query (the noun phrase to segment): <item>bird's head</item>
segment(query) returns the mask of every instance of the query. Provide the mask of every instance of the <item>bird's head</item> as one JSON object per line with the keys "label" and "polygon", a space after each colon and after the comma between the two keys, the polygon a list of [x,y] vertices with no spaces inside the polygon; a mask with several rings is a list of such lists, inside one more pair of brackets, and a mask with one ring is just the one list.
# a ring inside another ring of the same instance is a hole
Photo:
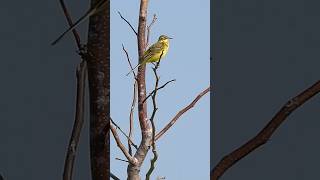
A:
{"label": "bird's head", "polygon": [[161,35],[158,40],[160,42],[168,42],[169,39],[173,39],[165,35]]}

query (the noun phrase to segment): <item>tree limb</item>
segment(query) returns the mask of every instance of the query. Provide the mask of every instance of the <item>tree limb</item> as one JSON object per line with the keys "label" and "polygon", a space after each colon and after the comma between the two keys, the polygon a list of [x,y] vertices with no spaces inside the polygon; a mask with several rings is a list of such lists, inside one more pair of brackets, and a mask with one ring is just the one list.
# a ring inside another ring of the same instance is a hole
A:
{"label": "tree limb", "polygon": [[200,98],[210,91],[210,87],[207,88],[198,95],[190,104],[178,112],[170,122],[156,135],[155,139],[156,141],[171,128],[181,116],[195,105],[200,99]]}
{"label": "tree limb", "polygon": [[111,117],[110,116],[110,120],[113,125],[116,126],[117,130],[118,128],[122,134],[127,138],[131,145],[132,145],[137,149],[138,148],[137,145],[135,145],[133,141],[129,138],[129,136],[125,134],[125,132],[113,121]]}
{"label": "tree limb", "polygon": [[115,140],[117,144],[117,145],[123,153],[130,163],[135,165],[137,163],[137,159],[136,159],[130,155],[128,151],[122,143],[118,135],[114,126],[112,125],[110,125],[110,128]]}
{"label": "tree limb", "polygon": [[[141,179],[139,173],[143,162],[146,156],[150,146],[152,130],[149,123],[147,113],[147,103],[141,103],[146,97],[145,69],[145,64],[138,67],[137,79],[138,95],[138,111],[139,123],[141,131],[141,141],[138,149],[133,156],[137,159],[138,163],[137,165],[129,164],[127,168],[128,180],[137,180]],[[145,48],[146,41],[145,39],[147,15],[148,0],[140,0],[139,19],[137,41],[138,39],[138,46],[139,64],[143,60],[143,56]]]}
{"label": "tree limb", "polygon": [[143,103],[157,91],[163,88],[170,83],[176,81],[175,79],[168,81],[164,84],[162,86],[158,87],[151,92],[149,94],[142,102]]}
{"label": "tree limb", "polygon": [[215,167],[211,172],[211,180],[216,180],[220,178],[225,172],[227,170],[241,159],[262,145],[266,143],[275,131],[286,119],[291,113],[306,102],[311,98],[320,92],[320,80],[313,85],[298,95],[287,102],[276,114],[271,120],[255,137],[251,139],[243,145],[224,157],[222,159]]}
{"label": "tree limb", "polygon": [[152,25],[156,22],[157,18],[155,13],[153,16],[152,23],[151,21],[150,25],[147,26],[147,38],[145,48],[147,48],[149,43],[149,38]]}
{"label": "tree limb", "polygon": [[154,155],[152,159],[151,160],[151,164],[149,169],[146,174],[146,180],[150,180],[150,177],[152,173],[155,168],[155,162],[156,162],[158,158],[158,154],[156,150],[155,139],[155,132],[156,130],[154,121],[155,115],[158,109],[157,106],[156,101],[156,97],[158,89],[159,79],[160,78],[157,73],[157,70],[159,66],[163,54],[163,50],[162,52],[159,59],[159,60],[153,69],[154,74],[156,79],[155,84],[154,90],[152,94],[152,98],[153,110],[150,120],[152,127],[152,141],[151,143],[153,155]]}
{"label": "tree limb", "polygon": [[79,68],[76,73],[77,77],[77,83],[76,108],[75,119],[73,127],[71,136],[69,142],[67,153],[65,160],[63,175],[63,179],[66,180],[70,180],[72,179],[72,175],[74,164],[76,153],[77,147],[79,143],[80,136],[84,121],[84,100],[85,90],[86,68],[86,62],[82,61],[79,66]]}
{"label": "tree limb", "polygon": [[138,35],[138,34],[129,21],[124,18],[118,10],[118,13],[121,18],[122,19],[127,23],[136,35],[137,37]]}
{"label": "tree limb", "polygon": [[[76,71],[77,83],[76,107],[76,110],[74,123],[68,147],[64,165],[63,178],[65,180],[72,180],[72,176],[77,147],[79,143],[80,136],[84,121],[84,104],[85,86],[85,82],[87,73],[87,65],[85,60],[86,60],[82,53],[81,55],[82,59]],[[72,26],[73,24],[71,17],[66,6],[65,5],[64,0],[59,0],[62,9],[69,26]],[[80,52],[82,51],[82,47],[80,41],[80,37],[76,30],[75,29],[72,31],[78,48]]]}
{"label": "tree limb", "polygon": [[[65,16],[69,25],[70,26],[74,25],[73,24],[72,20],[67,8],[66,7],[65,2],[64,4],[64,0],[59,0],[61,6]],[[83,49],[82,48],[80,40],[80,37],[75,28],[73,31],[72,29],[72,32],[74,36],[75,40],[79,50]]]}
{"label": "tree limb", "polygon": [[110,171],[110,177],[115,180],[121,180],[119,178],[112,173]]}

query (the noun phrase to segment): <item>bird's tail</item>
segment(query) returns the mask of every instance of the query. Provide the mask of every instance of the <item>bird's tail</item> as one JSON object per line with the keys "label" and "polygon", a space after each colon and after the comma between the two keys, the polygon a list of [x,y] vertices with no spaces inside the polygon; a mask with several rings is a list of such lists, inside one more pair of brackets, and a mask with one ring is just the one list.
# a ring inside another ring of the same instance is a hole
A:
{"label": "bird's tail", "polygon": [[137,68],[141,65],[140,63],[134,67],[131,71],[126,74],[126,76],[127,76],[131,73]]}

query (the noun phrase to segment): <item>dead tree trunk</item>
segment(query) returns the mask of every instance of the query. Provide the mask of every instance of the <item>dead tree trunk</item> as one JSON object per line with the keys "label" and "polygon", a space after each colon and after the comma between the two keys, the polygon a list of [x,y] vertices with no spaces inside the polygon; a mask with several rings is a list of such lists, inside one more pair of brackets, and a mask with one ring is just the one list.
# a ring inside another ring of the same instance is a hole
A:
{"label": "dead tree trunk", "polygon": [[[88,75],[90,99],[90,152],[91,162],[92,180],[109,180],[110,174],[110,155],[109,157],[110,147],[109,133],[110,125],[109,121],[110,111],[110,76],[109,72],[110,68],[110,14],[110,2],[108,2],[107,8],[96,15],[90,17],[87,48],[88,62]],[[91,0],[91,6],[93,6],[100,0]]]}

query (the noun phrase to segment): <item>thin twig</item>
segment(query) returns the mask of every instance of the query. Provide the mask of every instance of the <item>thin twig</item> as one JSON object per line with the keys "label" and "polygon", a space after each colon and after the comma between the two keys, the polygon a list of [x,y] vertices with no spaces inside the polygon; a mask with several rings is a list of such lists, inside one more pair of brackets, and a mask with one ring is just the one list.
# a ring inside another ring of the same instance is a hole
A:
{"label": "thin twig", "polygon": [[111,124],[110,123],[110,128],[115,140],[117,144],[117,145],[120,149],[131,164],[135,164],[137,163],[137,159],[130,155],[128,151],[122,143],[116,131],[115,127]]}
{"label": "thin twig", "polygon": [[133,72],[134,76],[134,77],[137,81],[137,78],[135,72],[133,71],[133,67],[131,62],[130,59],[129,55],[126,49],[125,49],[123,44],[122,43],[122,48],[126,55],[127,59],[128,62],[132,72]]}
{"label": "thin twig", "polygon": [[120,130],[120,131],[128,140],[129,142],[130,140],[131,145],[135,147],[137,150],[138,146],[134,144],[134,142],[130,139],[128,135],[126,135],[124,131],[113,121],[111,117],[110,116],[110,121],[116,128]]}
{"label": "thin twig", "polygon": [[136,35],[137,37],[138,35],[138,34],[131,24],[130,23],[130,22],[123,17],[119,11],[118,12],[118,13],[123,20],[127,23]]}
{"label": "thin twig", "polygon": [[266,143],[273,134],[278,127],[283,123],[290,114],[314,96],[320,92],[320,81],[318,81],[307,89],[298,95],[287,102],[277,113],[271,120],[255,137],[251,139],[243,145],[224,157],[222,159],[215,167],[211,172],[211,180],[216,180],[224,174],[226,170],[235,164],[241,159],[262,145]]}
{"label": "thin twig", "polygon": [[194,107],[194,106],[201,98],[203,96],[210,91],[210,87],[207,88],[198,95],[190,104],[178,112],[170,122],[156,135],[155,139],[156,141],[164,134],[169,130],[171,126],[173,126],[178,119],[186,112],[193,107]]}
{"label": "thin twig", "polygon": [[84,121],[84,101],[85,89],[86,69],[86,61],[83,60],[80,64],[76,72],[77,82],[76,108],[75,119],[73,127],[71,136],[69,142],[67,153],[65,160],[63,175],[63,180],[71,180],[73,171],[74,164],[76,153],[77,147],[79,143],[80,136]]}
{"label": "thin twig", "polygon": [[145,47],[146,49],[149,43],[149,38],[152,25],[156,22],[157,18],[155,13],[153,16],[152,23],[151,21],[150,25],[147,26],[147,38]]}
{"label": "thin twig", "polygon": [[174,80],[171,80],[162,85],[163,86],[158,87],[151,92],[149,94],[143,101],[142,103],[143,103],[150,97],[156,92],[154,91],[157,91],[163,88],[168,84],[172,82],[176,81],[176,79],[172,79]]}
{"label": "thin twig", "polygon": [[127,59],[128,62],[132,72],[133,72],[134,77],[135,80],[133,88],[133,98],[130,110],[129,121],[130,126],[129,129],[128,146],[129,154],[132,155],[132,149],[130,143],[133,133],[133,113],[136,101],[136,95],[137,81],[137,77],[134,71],[133,71],[133,67],[131,63],[129,55],[126,49],[125,49],[123,44],[122,43],[122,48],[126,55]]}
{"label": "thin twig", "polygon": [[114,158],[117,160],[129,163],[129,161],[127,160],[122,159],[118,158]]}
{"label": "thin twig", "polygon": [[[64,0],[59,0],[61,6],[63,10],[65,16],[70,27],[71,26],[73,25],[73,22],[64,2]],[[72,30],[74,37],[76,41],[77,46],[79,50],[82,50],[82,48],[79,34],[78,33],[75,28],[74,30]]]}
{"label": "thin twig", "polygon": [[121,180],[119,178],[112,173],[110,171],[110,177],[114,179],[115,180]]}
{"label": "thin twig", "polygon": [[129,121],[129,138],[130,140],[128,140],[128,147],[130,155],[132,155],[132,150],[130,141],[132,139],[134,127],[133,120],[133,112],[135,107],[136,101],[136,95],[137,85],[137,81],[134,82],[133,91],[133,95],[132,102],[130,110]]}

